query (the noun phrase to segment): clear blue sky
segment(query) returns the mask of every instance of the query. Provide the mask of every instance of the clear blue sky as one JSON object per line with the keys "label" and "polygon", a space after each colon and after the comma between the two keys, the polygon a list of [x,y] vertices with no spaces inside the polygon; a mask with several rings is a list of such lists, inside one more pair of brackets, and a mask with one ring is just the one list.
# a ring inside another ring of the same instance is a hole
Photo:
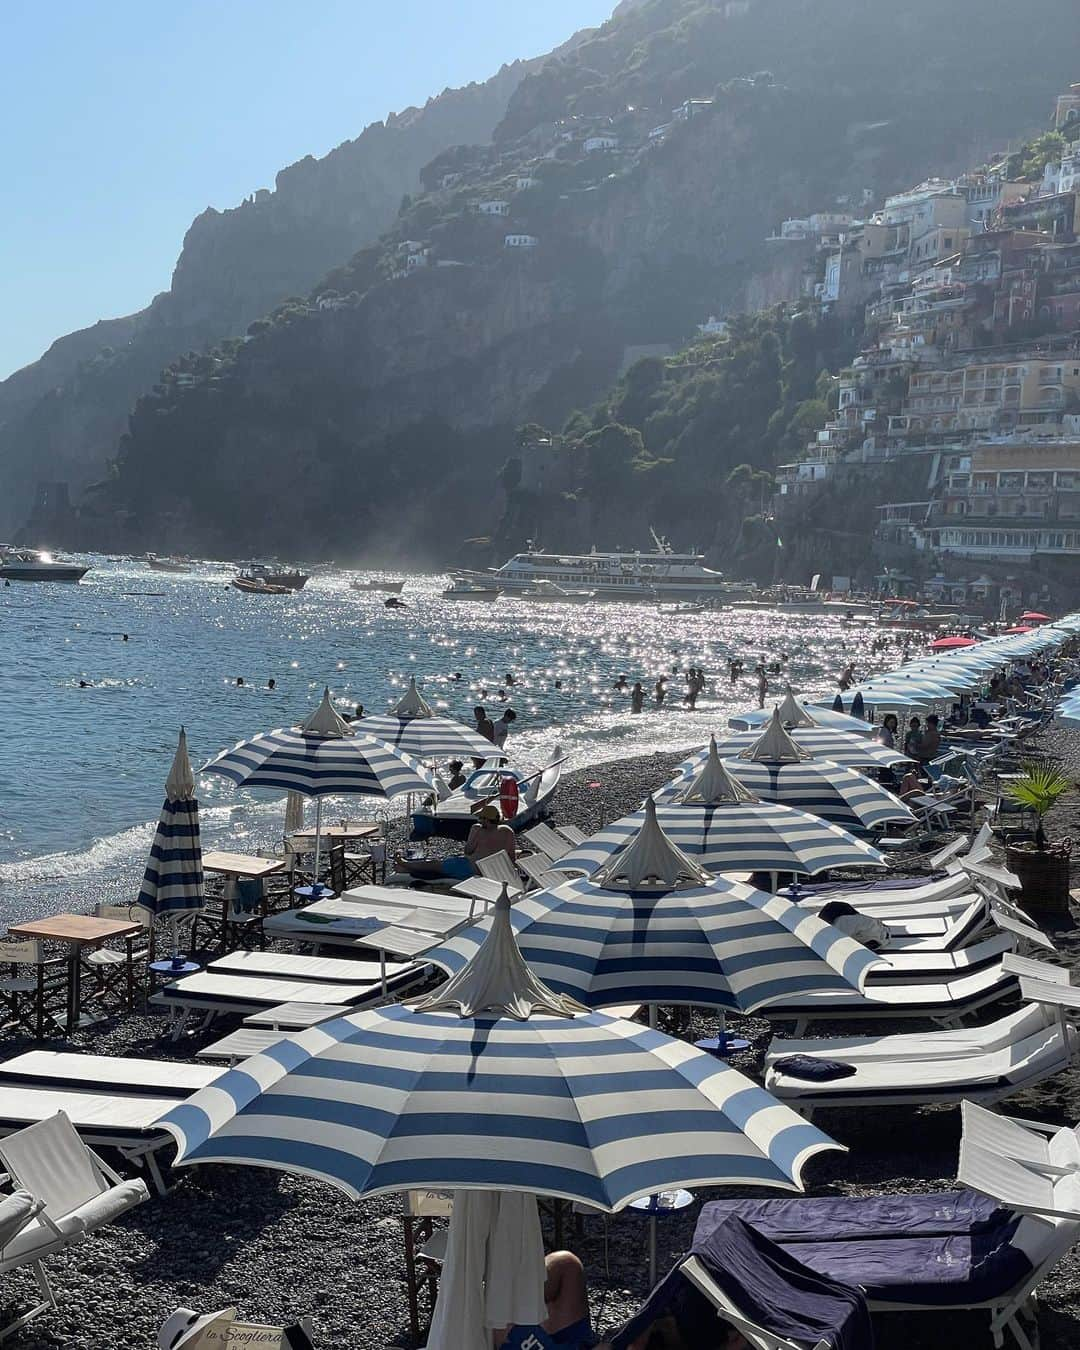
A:
{"label": "clear blue sky", "polygon": [[0,0],[0,40],[4,49],[0,102],[4,146],[0,200],[0,378],[36,358],[56,337],[97,320],[136,311],[166,286],[190,219],[208,205],[224,208],[273,181],[276,170],[308,153],[319,156],[392,110],[420,103],[444,88],[485,78],[506,61],[547,52],[577,29],[604,21],[616,0],[547,0],[532,6],[496,0],[415,0],[394,4],[358,0]]}

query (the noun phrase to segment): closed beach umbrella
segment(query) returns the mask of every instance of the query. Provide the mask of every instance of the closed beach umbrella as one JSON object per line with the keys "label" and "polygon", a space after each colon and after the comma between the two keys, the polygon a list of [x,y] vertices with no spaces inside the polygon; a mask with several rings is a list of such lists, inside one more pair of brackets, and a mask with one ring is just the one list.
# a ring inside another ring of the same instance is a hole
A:
{"label": "closed beach umbrella", "polygon": [[137,903],[155,916],[168,916],[175,943],[175,920],[177,916],[199,912],[205,904],[198,806],[193,775],[188,754],[185,730],[181,728],[174,758],[166,783],[166,794]]}
{"label": "closed beach umbrella", "polygon": [[[510,906],[504,889],[483,944],[455,978],[413,1005],[394,1005],[337,1018],[283,1039],[220,1077],[159,1120],[177,1140],[179,1164],[218,1162],[274,1168],[323,1179],[353,1197],[412,1188],[523,1192],[560,1197],[615,1212],[637,1197],[680,1186],[748,1185],[797,1190],[808,1158],[836,1146],[832,1140],[726,1064],[681,1041],[604,1013],[592,1012],[542,984],[523,962],[510,926]],[[483,1327],[459,1325],[433,1343],[449,1350],[480,1345]]]}
{"label": "closed beach umbrella", "polygon": [[[867,737],[873,735],[874,729],[861,718],[820,706],[810,704],[798,698],[788,685],[784,698],[778,706],[781,721],[787,728],[822,727],[847,731]],[[771,720],[773,712],[763,709],[746,710],[728,719],[728,725],[734,730],[752,730],[763,726]]]}
{"label": "closed beach umbrella", "polygon": [[287,792],[284,822],[284,832],[287,837],[304,829],[304,798],[302,794],[294,790]]}
{"label": "closed beach umbrella", "polygon": [[[788,732],[795,743],[815,755],[848,767],[859,768],[887,769],[904,762],[906,758],[901,752],[885,747],[866,737],[827,728],[796,728]],[[717,742],[722,759],[736,756],[754,745],[760,737],[760,732],[749,731],[732,734]],[[680,766],[678,772],[703,766],[708,756],[708,749],[704,748]]]}
{"label": "closed beach umbrella", "polygon": [[453,719],[435,714],[417,690],[415,679],[410,678],[409,690],[388,714],[365,716],[355,724],[362,731],[394,746],[421,760],[438,760],[461,755],[486,758],[499,752],[492,742],[471,728]]}
{"label": "closed beach umbrella", "polygon": [[409,792],[426,792],[435,789],[434,774],[407,753],[360,731],[336,714],[326,688],[319,708],[300,726],[269,731],[242,742],[208,762],[204,771],[220,774],[239,787],[272,787],[316,798],[316,881],[321,843],[321,801],[324,796],[357,795],[389,798]]}
{"label": "closed beach umbrella", "polygon": [[[737,758],[727,759],[723,765],[738,782],[763,799],[791,806],[851,830],[869,830],[893,821],[913,823],[915,817],[908,807],[885,788],[858,772],[814,755],[796,744],[775,718],[756,743]],[[695,776],[695,768],[688,761],[676,778],[655,794],[658,804],[667,804],[685,788],[687,779]]]}
{"label": "closed beach umbrella", "polygon": [[[866,973],[880,961],[875,954],[796,904],[743,884],[717,878],[676,847],[659,825],[651,799],[630,842],[592,875],[515,899],[510,917],[521,952],[531,969],[550,987],[594,1007],[634,1003],[698,1005],[748,1013],[774,1002],[817,993],[862,990]],[[487,917],[424,956],[453,974],[465,966],[481,946],[492,923]]]}
{"label": "closed beach umbrella", "polygon": [[[656,816],[665,833],[679,849],[712,871],[788,871],[809,875],[835,867],[882,865],[882,855],[864,841],[815,815],[757,797],[722,764],[714,737],[703,757],[687,762],[677,790],[659,789]],[[590,874],[606,862],[636,834],[645,817],[644,808],[612,823],[560,860],[560,869],[580,868]]]}
{"label": "closed beach umbrella", "polygon": [[[877,850],[839,827],[810,814],[773,802],[763,801],[732,777],[719,760],[715,739],[710,744],[707,758],[697,779],[687,779],[680,793],[655,809],[657,820],[666,835],[682,852],[713,872],[749,871],[788,872],[809,876],[834,867],[881,866],[884,860]],[[580,869],[589,875],[607,862],[636,836],[646,817],[646,807],[613,822],[558,861],[560,871]]]}

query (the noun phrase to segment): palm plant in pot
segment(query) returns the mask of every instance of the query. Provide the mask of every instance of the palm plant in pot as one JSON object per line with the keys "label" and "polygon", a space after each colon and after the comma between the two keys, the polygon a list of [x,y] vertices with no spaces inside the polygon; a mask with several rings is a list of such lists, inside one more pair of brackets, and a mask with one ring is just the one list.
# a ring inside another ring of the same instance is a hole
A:
{"label": "palm plant in pot", "polygon": [[1033,842],[1008,843],[1006,850],[1007,865],[1021,880],[1021,903],[1030,910],[1067,912],[1068,906],[1071,839],[1048,842],[1045,827],[1046,815],[1072,784],[1052,766],[1036,763],[1025,764],[1022,777],[1007,786],[1006,794],[1018,806],[1034,815],[1036,824]]}

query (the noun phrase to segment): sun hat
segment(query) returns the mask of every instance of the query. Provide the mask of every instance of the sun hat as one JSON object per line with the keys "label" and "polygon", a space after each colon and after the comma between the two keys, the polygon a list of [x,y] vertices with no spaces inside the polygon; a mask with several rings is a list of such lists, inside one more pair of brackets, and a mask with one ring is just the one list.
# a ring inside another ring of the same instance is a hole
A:
{"label": "sun hat", "polygon": [[480,809],[478,816],[480,820],[498,822],[502,819],[499,809],[491,804],[487,804]]}

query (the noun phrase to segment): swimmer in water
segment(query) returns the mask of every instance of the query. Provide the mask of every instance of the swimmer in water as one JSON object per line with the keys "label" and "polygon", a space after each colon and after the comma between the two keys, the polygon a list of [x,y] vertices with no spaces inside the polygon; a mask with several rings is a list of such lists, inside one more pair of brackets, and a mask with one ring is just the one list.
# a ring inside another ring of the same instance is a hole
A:
{"label": "swimmer in water", "polygon": [[507,672],[504,678],[504,684],[508,686],[512,686],[516,683],[515,678],[511,672]]}
{"label": "swimmer in water", "polygon": [[122,636],[122,641],[125,642],[129,641],[129,635],[125,632]]}
{"label": "swimmer in water", "polygon": [[274,678],[270,678],[267,683],[267,689],[272,692],[276,687],[276,681]]}
{"label": "swimmer in water", "polygon": [[245,686],[244,685],[245,682],[243,676],[237,676],[235,683],[237,687]]}
{"label": "swimmer in water", "polygon": [[83,689],[90,687],[87,681],[83,680],[79,680],[79,687]]}

